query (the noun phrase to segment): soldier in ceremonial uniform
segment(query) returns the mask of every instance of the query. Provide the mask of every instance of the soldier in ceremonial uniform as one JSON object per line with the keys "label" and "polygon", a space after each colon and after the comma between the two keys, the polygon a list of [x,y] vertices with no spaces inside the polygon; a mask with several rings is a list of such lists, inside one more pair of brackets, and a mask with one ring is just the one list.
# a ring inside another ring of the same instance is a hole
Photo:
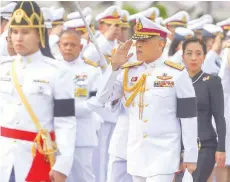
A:
{"label": "soldier in ceremonial uniform", "polygon": [[[136,44],[137,62],[124,65],[132,55],[127,55],[132,43],[130,40],[120,45],[112,58],[112,63],[103,76],[103,82],[98,91],[98,97],[101,102],[107,102],[122,98],[122,102],[127,108],[129,120],[129,131],[127,151],[127,167],[128,171],[133,177],[133,182],[167,182],[172,181],[174,177],[174,173],[178,170],[179,166],[181,147],[181,132],[185,148],[184,159],[184,165],[192,173],[196,166],[198,152],[197,141],[197,132],[196,101],[195,92],[187,71],[184,67],[170,61],[165,61],[168,59],[163,54],[163,49],[166,42],[167,34],[170,33],[167,29],[141,16],[137,23],[137,28],[133,38],[137,40]],[[119,69],[124,67],[124,70]]]}
{"label": "soldier in ceremonial uniform", "polygon": [[[114,48],[116,48],[118,44],[117,45],[117,40],[120,36],[121,32],[121,28],[122,20],[121,22],[122,10],[117,6],[111,6],[98,15],[95,20],[99,22],[99,28],[100,34],[99,36],[96,40],[100,49],[100,50],[105,57],[106,59],[103,63],[101,59],[95,59],[100,57],[94,45],[93,44],[89,46],[88,47],[83,54],[83,58],[89,62],[93,62],[99,66],[100,66],[103,70],[105,66],[109,64],[111,60],[111,56]],[[95,58],[91,58],[94,57],[95,55]]]}
{"label": "soldier in ceremonial uniform", "polygon": [[168,35],[167,41],[164,51],[166,55],[168,55],[169,49],[170,46],[173,40],[174,35],[175,33],[175,29],[178,27],[186,27],[188,22],[190,18],[189,14],[185,11],[181,11],[177,13],[172,16],[167,18],[162,21],[162,25],[164,25],[171,33],[172,34]]}
{"label": "soldier in ceremonial uniform", "polygon": [[95,182],[95,177],[92,166],[92,158],[95,147],[98,145],[97,131],[96,114],[88,107],[87,103],[90,98],[91,97],[96,95],[96,87],[95,85],[97,78],[100,74],[100,70],[84,62],[80,56],[80,54],[82,47],[81,40],[79,36],[75,30],[65,30],[61,35],[59,44],[61,53],[64,59],[64,64],[71,69],[73,76],[72,80],[75,86],[74,91],[75,101],[75,105],[77,125],[75,152],[73,167],[72,166],[71,174],[68,179],[68,182]]}
{"label": "soldier in ceremonial uniform", "polygon": [[48,46],[48,33],[44,26],[44,20],[40,8],[35,2],[27,1],[23,2],[18,2],[15,9],[10,23],[10,27],[12,42],[17,55],[17,60],[1,62],[0,67],[0,144],[1,148],[0,157],[0,182],[6,182],[11,181],[10,176],[14,173],[16,182],[29,181],[37,182],[44,181],[65,182],[68,175],[71,169],[74,156],[74,147],[76,136],[76,124],[73,91],[73,84],[71,78],[71,74],[53,59]]}

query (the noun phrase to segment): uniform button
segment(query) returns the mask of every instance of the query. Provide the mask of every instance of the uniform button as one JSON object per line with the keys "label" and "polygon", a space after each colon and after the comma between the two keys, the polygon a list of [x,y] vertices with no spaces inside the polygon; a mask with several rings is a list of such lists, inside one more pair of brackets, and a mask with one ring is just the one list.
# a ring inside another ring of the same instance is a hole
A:
{"label": "uniform button", "polygon": [[143,105],[146,107],[147,107],[150,105],[148,104]]}
{"label": "uniform button", "polygon": [[147,121],[149,120],[144,120],[145,123],[149,122]]}
{"label": "uniform button", "polygon": [[149,136],[146,134],[147,133],[143,134],[143,138],[147,138]]}

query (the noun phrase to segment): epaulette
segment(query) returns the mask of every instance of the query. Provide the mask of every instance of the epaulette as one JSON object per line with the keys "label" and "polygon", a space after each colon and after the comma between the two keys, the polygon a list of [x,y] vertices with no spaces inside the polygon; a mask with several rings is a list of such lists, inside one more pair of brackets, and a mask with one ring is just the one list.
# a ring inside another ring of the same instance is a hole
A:
{"label": "epaulette", "polygon": [[120,69],[128,68],[141,65],[142,64],[144,63],[140,61],[139,62],[127,63],[126,63],[120,67],[122,68]]}
{"label": "epaulette", "polygon": [[172,61],[167,60],[167,61],[164,62],[165,64],[171,67],[181,71],[186,67],[178,63],[176,63]]}
{"label": "epaulette", "polygon": [[83,57],[83,59],[85,63],[95,67],[98,67],[99,65],[97,63]]}

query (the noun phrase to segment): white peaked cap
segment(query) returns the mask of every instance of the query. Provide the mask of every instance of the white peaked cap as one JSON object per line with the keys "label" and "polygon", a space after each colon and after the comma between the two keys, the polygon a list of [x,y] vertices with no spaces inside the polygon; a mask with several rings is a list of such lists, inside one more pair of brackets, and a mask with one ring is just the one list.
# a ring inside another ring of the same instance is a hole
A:
{"label": "white peaked cap", "polygon": [[128,19],[130,15],[128,11],[124,10],[122,10],[122,14],[121,19],[122,23],[121,26],[125,28],[129,28],[130,26],[128,20]]}
{"label": "white peaked cap", "polygon": [[195,24],[200,22],[201,21],[206,21],[208,25],[209,24],[212,24],[213,22],[213,17],[210,15],[208,14],[206,14],[200,17],[200,18],[189,21],[188,24],[189,25]]}
{"label": "white peaked cap", "polygon": [[55,21],[60,20],[64,18],[65,10],[64,8],[59,8],[55,10],[52,12],[52,21]]}
{"label": "white peaked cap", "polygon": [[230,18],[227,19],[217,23],[216,25],[221,26],[223,30],[230,30]]}
{"label": "white peaked cap", "polygon": [[210,21],[207,19],[203,19],[205,20],[200,20],[195,23],[191,24],[189,24],[187,28],[188,28],[194,31],[198,30],[202,30],[204,25],[206,24],[210,24]]}
{"label": "white peaked cap", "polygon": [[203,27],[203,29],[210,33],[215,34],[219,32],[223,32],[222,28],[219,26],[212,24],[205,24]]}
{"label": "white peaked cap", "polygon": [[[81,30],[77,28],[86,28],[84,21],[81,19],[71,19],[73,20],[69,20],[67,21],[63,24],[65,29],[72,29]],[[90,25],[92,20],[92,15],[88,15],[86,18],[86,21],[88,25]]]}
{"label": "white peaked cap", "polygon": [[[79,12],[73,12],[69,14],[68,13],[67,18],[69,20],[74,19],[81,18],[81,16]],[[83,16],[87,17],[85,16],[90,15],[92,14],[92,9],[88,7],[87,7],[85,8],[84,8],[82,12]]]}
{"label": "white peaked cap", "polygon": [[110,6],[110,7],[106,9],[103,13],[101,13],[97,16],[95,20],[98,21],[104,22],[109,24],[114,23],[122,23],[121,21],[122,11],[120,7],[118,6]]}
{"label": "white peaked cap", "polygon": [[153,21],[155,21],[155,19],[159,17],[160,12],[158,8],[154,7],[150,8],[144,11],[134,14],[129,17],[128,21],[136,21],[136,19],[137,19],[142,16],[143,16]]}
{"label": "white peaked cap", "polygon": [[143,16],[141,17],[139,17],[136,21],[136,29],[135,33],[132,38],[135,40],[139,40],[148,39],[154,36],[159,36],[163,38],[167,38],[167,35],[172,33],[168,30],[168,29],[158,24]]}
{"label": "white peaked cap", "polygon": [[15,8],[17,4],[16,2],[10,2],[10,3],[3,7],[0,7],[0,16],[6,19],[10,19],[11,15]]}
{"label": "white peaked cap", "polygon": [[180,25],[184,26],[187,25],[187,24],[190,19],[190,18],[189,14],[185,11],[181,11],[179,12],[168,18],[167,18],[164,20],[162,22],[163,25],[177,25],[182,26]]}
{"label": "white peaked cap", "polygon": [[194,32],[191,30],[187,28],[183,27],[177,27],[175,30],[174,40],[175,39],[180,40],[184,40],[189,39],[193,37],[194,37]]}

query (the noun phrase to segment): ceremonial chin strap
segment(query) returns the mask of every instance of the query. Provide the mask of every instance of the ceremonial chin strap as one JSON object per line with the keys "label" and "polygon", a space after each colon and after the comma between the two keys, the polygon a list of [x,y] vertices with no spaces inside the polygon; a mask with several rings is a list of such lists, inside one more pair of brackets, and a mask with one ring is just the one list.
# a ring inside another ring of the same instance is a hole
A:
{"label": "ceremonial chin strap", "polygon": [[100,66],[103,66],[105,69],[102,69],[103,72],[103,70],[105,71],[107,67],[108,65],[108,64],[104,56],[100,50],[100,49],[92,32],[89,26],[86,21],[84,16],[79,5],[77,1],[76,0],[76,5],[82,19],[88,31],[90,39],[93,43],[95,45],[96,49],[100,56]]}

